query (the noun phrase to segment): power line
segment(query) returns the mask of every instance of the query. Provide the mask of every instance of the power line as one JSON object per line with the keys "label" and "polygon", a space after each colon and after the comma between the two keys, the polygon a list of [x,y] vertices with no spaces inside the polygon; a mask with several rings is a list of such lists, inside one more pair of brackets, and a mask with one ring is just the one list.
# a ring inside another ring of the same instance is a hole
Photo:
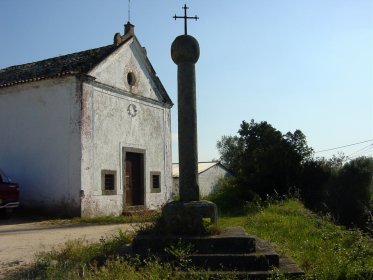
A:
{"label": "power line", "polygon": [[351,159],[353,159],[363,156],[373,153],[373,144],[369,146],[368,149],[363,150],[356,154],[356,152],[352,157],[351,155],[346,158]]}
{"label": "power line", "polygon": [[371,140],[366,140],[361,142],[350,144],[338,147],[327,149],[314,152],[317,153],[329,151],[343,148],[356,145],[368,142],[373,141],[373,139],[369,139]]}
{"label": "power line", "polygon": [[369,144],[369,145],[362,148],[354,152],[347,156],[348,157],[355,156],[356,154],[360,154],[367,150],[369,150],[373,148],[373,144]]}

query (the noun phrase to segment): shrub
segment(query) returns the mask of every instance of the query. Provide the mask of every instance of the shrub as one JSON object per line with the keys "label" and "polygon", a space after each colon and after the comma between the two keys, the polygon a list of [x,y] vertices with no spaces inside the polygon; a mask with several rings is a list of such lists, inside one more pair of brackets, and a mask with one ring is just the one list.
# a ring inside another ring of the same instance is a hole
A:
{"label": "shrub", "polygon": [[217,204],[219,211],[224,215],[234,215],[243,214],[248,210],[255,206],[256,202],[260,200],[259,196],[247,188],[243,188],[235,177],[229,177],[220,179],[214,192],[205,198]]}
{"label": "shrub", "polygon": [[303,166],[301,176],[301,196],[304,203],[307,208],[320,212],[325,212],[328,210],[326,204],[328,196],[328,188],[331,181],[333,172],[331,167],[326,164],[322,161],[318,160],[314,160],[304,163]]}
{"label": "shrub", "polygon": [[370,203],[372,192],[372,182],[373,160],[372,158],[361,157],[346,163],[339,171],[333,183],[331,184],[329,200],[329,205],[334,215],[337,217],[338,221],[344,225],[351,226],[357,226],[364,229],[369,216],[369,212],[371,208]]}

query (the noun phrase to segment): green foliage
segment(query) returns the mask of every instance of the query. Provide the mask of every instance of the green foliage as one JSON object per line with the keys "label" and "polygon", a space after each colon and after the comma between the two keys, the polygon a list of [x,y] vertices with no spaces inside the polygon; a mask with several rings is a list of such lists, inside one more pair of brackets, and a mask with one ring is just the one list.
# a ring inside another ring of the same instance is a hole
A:
{"label": "green foliage", "polygon": [[31,268],[21,272],[13,277],[11,279],[78,279],[81,277],[85,276],[86,271],[96,267],[98,263],[104,259],[111,259],[116,255],[118,251],[128,245],[131,241],[132,237],[126,233],[120,230],[117,235],[109,239],[102,238],[98,243],[89,244],[86,240],[82,239],[71,240],[67,241],[63,247],[59,249],[57,248],[49,252],[45,252],[38,255],[36,261]]}
{"label": "green foliage", "polygon": [[313,161],[304,162],[301,175],[301,196],[305,204],[305,206],[309,208],[318,212],[327,212],[328,210],[327,204],[329,191],[328,189],[333,175],[333,170],[331,166],[322,161]]}
{"label": "green foliage", "polygon": [[331,185],[330,192],[329,202],[331,210],[338,219],[339,222],[345,225],[350,226],[356,225],[362,228],[365,226],[368,219],[369,213],[371,210],[370,201],[372,193],[372,182],[373,162],[373,158],[367,158],[361,157],[346,163],[339,171],[335,179],[334,184]]}
{"label": "green foliage", "polygon": [[237,215],[246,213],[254,208],[256,204],[261,199],[255,193],[248,189],[240,186],[240,182],[234,177],[228,177],[226,178],[221,178],[218,183],[213,193],[206,197],[206,200],[209,200],[213,202],[217,205],[219,210],[222,215]]}
{"label": "green foliage", "polygon": [[236,279],[234,273],[228,276],[223,275],[219,276],[215,275],[208,271],[197,270],[190,267],[188,257],[193,251],[192,247],[182,243],[174,244],[167,249],[168,253],[174,256],[174,260],[170,262],[161,262],[155,258],[150,258],[145,260],[141,260],[137,257],[121,256],[117,253],[129,243],[132,238],[125,233],[119,232],[118,234],[109,239],[102,239],[99,243],[89,244],[84,240],[78,240],[68,241],[62,248],[54,250],[50,252],[40,254],[32,267],[21,272],[15,275],[11,275],[8,279],[38,279],[42,280],[49,279],[67,279],[76,280],[85,279],[110,280],[114,279],[125,280],[129,279],[134,280],[195,279],[205,280],[222,279],[220,280]]}
{"label": "green foliage", "polygon": [[[268,201],[267,206],[256,212],[246,216],[221,218],[219,223],[221,227],[238,226],[243,226],[247,232],[275,243],[277,251],[293,259],[305,272],[308,279],[326,280],[333,279],[373,279],[373,239],[357,230],[347,230],[331,223],[327,217],[319,217],[303,207],[299,201],[294,199],[284,201],[275,198]],[[168,252],[172,254],[186,267],[182,269],[174,266],[176,262],[161,262],[154,258],[142,261],[135,257],[122,257],[117,254],[118,250],[130,242],[131,236],[121,232],[109,239],[102,239],[99,243],[89,244],[83,240],[69,241],[62,248],[40,255],[31,269],[27,270],[11,279],[96,279],[104,280],[109,279],[152,279],[156,280],[165,279],[237,279],[234,274],[217,276],[208,271],[202,271],[191,268],[188,263],[188,257],[194,249],[184,244],[176,244],[169,248]],[[275,275],[270,279],[288,279],[282,275]]]}
{"label": "green foliage", "polygon": [[330,212],[336,221],[347,226],[357,226],[362,229],[367,229],[367,224],[370,220],[372,208],[371,199],[373,192],[372,183],[373,159],[361,157],[346,163],[343,165],[344,156],[341,155],[328,160],[321,159],[309,161],[303,164],[301,194],[306,206],[311,209],[323,213]]}
{"label": "green foliage", "polygon": [[328,160],[322,159],[312,159],[313,151],[307,144],[305,135],[299,130],[283,134],[266,122],[257,123],[253,120],[250,122],[242,122],[237,136],[225,136],[216,144],[221,156],[220,160],[235,174],[236,178],[229,181],[221,182],[218,186],[217,191],[208,198],[217,204],[224,214],[240,214],[253,211],[258,203],[255,197],[256,193],[263,200],[274,195],[286,195],[291,188],[299,189],[303,200],[307,207],[317,212],[325,213],[330,212],[336,221],[347,226],[357,226],[362,229],[373,231],[373,210],[372,201],[373,193],[372,184],[373,158],[359,158],[343,164],[347,158],[342,154],[335,156]]}
{"label": "green foliage", "polygon": [[70,220],[65,220],[65,222],[79,223],[96,224],[105,224],[126,223],[134,223],[151,222],[155,220],[159,215],[159,212],[153,211],[149,211],[138,215],[126,216],[122,215],[118,216],[111,216],[89,217],[76,217]]}
{"label": "green foliage", "polygon": [[263,210],[251,215],[231,218],[221,218],[219,222],[222,227],[233,226],[243,226],[249,233],[270,241],[276,244],[276,250],[294,260],[305,272],[308,279],[372,279],[373,275],[373,239],[357,230],[347,230],[330,222],[329,218],[316,215],[304,208],[298,200],[293,199],[270,204]]}
{"label": "green foliage", "polygon": [[[217,143],[217,147],[221,156],[221,161],[230,169],[235,173],[243,189],[249,189],[264,198],[268,195],[273,194],[274,190],[281,194],[286,194],[289,188],[297,186],[299,182],[299,176],[301,169],[301,164],[312,156],[312,149],[307,146],[305,135],[299,129],[293,133],[289,132],[284,135],[279,131],[266,122],[257,123],[253,120],[249,123],[243,121],[238,132],[240,136],[225,136]],[[250,201],[243,190],[240,195],[243,200]]]}
{"label": "green foliage", "polygon": [[221,140],[217,142],[217,148],[221,156],[220,157],[220,161],[229,169],[237,173],[240,169],[241,159],[240,157],[242,152],[244,148],[243,144],[243,140],[237,136],[223,136]]}
{"label": "green foliage", "polygon": [[165,252],[170,255],[173,259],[172,262],[173,266],[175,266],[179,267],[184,270],[191,268],[191,261],[190,257],[195,251],[195,250],[192,244],[185,243],[180,239],[179,238],[178,243],[170,245],[169,247],[165,248]]}

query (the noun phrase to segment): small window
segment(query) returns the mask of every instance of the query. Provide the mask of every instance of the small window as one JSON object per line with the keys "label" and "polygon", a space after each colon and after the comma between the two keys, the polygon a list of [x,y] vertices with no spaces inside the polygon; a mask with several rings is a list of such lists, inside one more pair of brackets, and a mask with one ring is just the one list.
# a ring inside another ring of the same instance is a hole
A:
{"label": "small window", "polygon": [[160,188],[160,175],[153,175],[152,178],[153,188],[158,188],[156,189]]}
{"label": "small window", "polygon": [[150,173],[151,191],[154,192],[161,192],[161,173],[159,172],[152,172]]}
{"label": "small window", "polygon": [[105,174],[105,190],[113,190],[115,189],[115,185],[114,180],[115,182],[115,178],[114,174]]}
{"label": "small window", "polygon": [[101,173],[102,180],[101,178],[102,184],[102,189],[103,195],[112,195],[116,194],[116,171],[110,170],[102,170],[102,175]]}
{"label": "small window", "polygon": [[127,75],[127,82],[130,86],[134,86],[136,82],[136,78],[133,72],[129,72]]}

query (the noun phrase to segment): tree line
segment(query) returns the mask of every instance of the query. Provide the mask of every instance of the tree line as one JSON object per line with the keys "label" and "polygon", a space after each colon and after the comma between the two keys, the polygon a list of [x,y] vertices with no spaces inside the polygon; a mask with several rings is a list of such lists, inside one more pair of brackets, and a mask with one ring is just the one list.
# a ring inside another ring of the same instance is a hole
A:
{"label": "tree line", "polygon": [[284,134],[265,121],[259,122],[252,120],[250,122],[242,121],[237,136],[223,136],[217,144],[221,162],[236,175],[232,178],[221,182],[212,198],[224,210],[229,211],[243,209],[249,201],[265,200],[268,196],[279,195],[286,195],[290,192],[298,193],[306,206],[312,210],[324,213],[330,213],[338,223],[348,226],[356,226],[365,229],[373,226],[372,215],[372,195],[373,191],[372,182],[373,158],[362,157],[346,162],[344,156],[335,156],[331,159],[315,158],[313,149],[307,145],[306,137],[300,129]]}

